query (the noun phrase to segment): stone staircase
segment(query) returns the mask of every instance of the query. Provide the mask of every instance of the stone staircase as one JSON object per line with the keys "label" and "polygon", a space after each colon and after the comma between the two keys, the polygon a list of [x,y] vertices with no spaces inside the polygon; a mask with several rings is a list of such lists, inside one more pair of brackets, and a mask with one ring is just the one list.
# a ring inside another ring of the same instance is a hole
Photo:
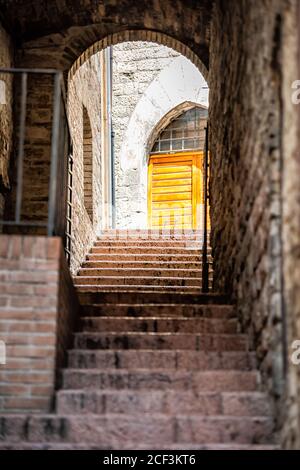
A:
{"label": "stone staircase", "polygon": [[74,347],[69,352],[68,367],[62,371],[61,387],[56,394],[55,413],[47,415],[8,415],[0,420],[1,449],[63,449],[274,449],[273,424],[269,400],[261,388],[254,353],[249,350],[247,336],[239,334],[234,308],[224,296],[211,293],[201,295],[201,258],[199,238],[194,232],[183,236],[164,236],[141,239],[141,233],[131,232],[129,239],[118,239],[118,231],[105,233],[95,244],[75,279],[82,308],[80,329],[74,334]]}
{"label": "stone staircase", "polygon": [[[156,292],[161,291],[198,293],[202,282],[202,246],[200,233],[194,232],[188,232],[183,235],[167,232],[135,231],[108,231],[97,240],[79,272],[75,282],[80,290],[89,292],[102,290],[107,291],[147,291]],[[210,249],[207,256],[211,264]],[[212,272],[210,268],[210,282],[212,279]]]}

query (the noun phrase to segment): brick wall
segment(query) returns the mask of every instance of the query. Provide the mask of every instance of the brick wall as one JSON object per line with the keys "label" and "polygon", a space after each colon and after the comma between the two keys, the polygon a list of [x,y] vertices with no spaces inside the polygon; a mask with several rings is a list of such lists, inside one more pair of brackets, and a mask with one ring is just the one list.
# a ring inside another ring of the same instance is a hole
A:
{"label": "brick wall", "polygon": [[61,243],[60,241],[59,271],[58,286],[57,313],[57,317],[56,321],[57,325],[56,336],[56,365],[57,383],[60,379],[60,369],[64,366],[66,366],[67,361],[67,350],[72,346],[73,334],[77,327],[79,318],[78,314],[80,306],[79,305],[76,291],[74,287],[72,278],[66,260]]}
{"label": "brick wall", "polygon": [[[50,173],[52,128],[53,94],[54,84],[53,75],[45,74],[29,74],[27,80],[27,102],[25,116],[25,133],[23,166],[23,181],[21,215],[22,221],[41,222],[46,224],[48,216],[48,200]],[[14,220],[15,214],[17,175],[17,163],[19,139],[19,120],[21,101],[21,82],[19,74],[14,74],[14,109],[15,121],[13,140],[14,146],[10,165],[11,183],[11,191],[7,194],[5,206],[5,220]],[[22,227],[22,233],[45,235],[47,230],[43,227],[32,226]],[[14,228],[10,228],[13,233],[20,233]]]}
{"label": "brick wall", "polygon": [[[71,270],[75,274],[87,252],[88,247],[93,243],[96,231],[101,221],[101,202],[102,198],[101,181],[101,100],[100,93],[101,87],[100,58],[97,53],[89,59],[76,73],[69,82],[68,93],[68,106],[74,152],[73,156],[74,160],[72,230],[72,247]],[[92,140],[92,144],[87,142],[87,118],[88,116]],[[87,150],[90,157],[90,163],[93,169],[93,175],[87,167]],[[93,206],[89,205],[93,201]]]}
{"label": "brick wall", "polygon": [[70,343],[71,334],[77,315],[78,308],[72,284],[63,253],[60,238],[54,238],[23,236],[12,236],[0,235],[0,339],[6,343],[7,364],[0,366],[0,411],[11,412],[20,411],[45,412],[51,410],[53,394],[55,387],[55,369],[63,364],[66,349]]}

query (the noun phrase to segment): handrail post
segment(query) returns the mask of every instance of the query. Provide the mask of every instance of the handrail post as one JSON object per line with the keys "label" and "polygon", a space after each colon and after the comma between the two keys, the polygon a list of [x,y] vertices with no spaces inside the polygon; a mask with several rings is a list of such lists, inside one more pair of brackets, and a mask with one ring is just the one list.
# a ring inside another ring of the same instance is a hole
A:
{"label": "handrail post", "polygon": [[209,152],[208,148],[209,140],[209,136],[208,123],[205,129],[205,141],[204,164],[203,186],[204,198],[204,206],[203,229],[203,235],[202,258],[202,293],[208,293],[209,289],[209,266],[207,252],[207,243],[208,235],[207,231],[208,213],[208,158]]}
{"label": "handrail post", "polygon": [[21,98],[20,121],[19,134],[18,157],[17,180],[17,193],[16,198],[15,219],[17,223],[20,223],[21,219],[23,189],[24,158],[24,147],[26,127],[26,116],[27,94],[27,89],[28,75],[25,71],[21,75]]}
{"label": "handrail post", "polygon": [[51,146],[51,167],[50,172],[49,195],[49,203],[48,214],[48,236],[54,236],[55,226],[56,209],[57,199],[57,180],[58,154],[59,143],[60,123],[60,115],[61,93],[61,81],[62,76],[61,72],[57,72],[54,77],[54,86],[53,109],[52,135]]}

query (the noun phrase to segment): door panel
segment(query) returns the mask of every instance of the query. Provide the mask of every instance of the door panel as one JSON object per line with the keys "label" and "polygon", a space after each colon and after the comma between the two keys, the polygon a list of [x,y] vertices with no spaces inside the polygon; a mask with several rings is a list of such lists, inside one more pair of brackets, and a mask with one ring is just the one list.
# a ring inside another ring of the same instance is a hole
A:
{"label": "door panel", "polygon": [[154,175],[153,176],[153,181],[168,180],[177,180],[180,178],[188,178],[188,180],[191,176],[191,171],[181,172],[179,171],[181,170],[177,170],[177,173],[156,174]]}
{"label": "door panel", "polygon": [[176,228],[187,229],[195,229],[200,227],[199,209],[202,198],[202,183],[201,172],[203,157],[203,152],[188,152],[179,154],[152,156],[150,157],[148,173],[148,222],[150,227],[172,229]]}
{"label": "door panel", "polygon": [[187,192],[191,193],[192,191],[192,185],[191,183],[188,185],[184,185],[178,184],[175,186],[169,186],[163,187],[165,186],[157,187],[153,187],[152,192],[154,193],[152,194],[175,193],[183,193]]}
{"label": "door panel", "polygon": [[191,179],[186,179],[182,178],[182,179],[168,179],[157,181],[153,180],[153,184],[152,182],[153,188],[155,188],[165,187],[177,185],[178,186],[190,185],[191,183]]}

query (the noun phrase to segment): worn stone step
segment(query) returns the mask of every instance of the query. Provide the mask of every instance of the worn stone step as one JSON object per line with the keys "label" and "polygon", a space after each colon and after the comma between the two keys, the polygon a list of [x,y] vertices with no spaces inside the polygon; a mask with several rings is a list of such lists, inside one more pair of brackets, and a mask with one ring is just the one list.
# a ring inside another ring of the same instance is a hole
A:
{"label": "worn stone step", "polygon": [[197,287],[201,287],[201,277],[166,277],[158,276],[160,277],[150,276],[136,276],[138,275],[128,277],[124,274],[123,276],[119,275],[113,276],[106,275],[108,276],[94,276],[90,275],[86,276],[81,275],[74,278],[75,285],[94,285],[98,286],[107,285],[125,285],[132,286],[130,285],[139,286],[167,286],[190,287],[188,286]]}
{"label": "worn stone step", "polygon": [[68,363],[69,367],[78,369],[82,368],[91,369],[136,369],[170,369],[179,370],[184,369],[193,371],[210,370],[251,370],[256,368],[256,360],[255,353],[251,352],[232,351],[218,352],[212,351],[148,350],[91,350],[73,349],[68,352]]}
{"label": "worn stone step", "polygon": [[200,293],[168,292],[106,292],[100,291],[90,292],[79,292],[79,300],[81,305],[100,304],[165,304],[208,305],[220,305],[229,304],[230,300],[228,296],[220,294],[211,293],[205,294]]}
{"label": "worn stone step", "polygon": [[74,347],[77,349],[83,348],[84,349],[164,349],[206,351],[246,351],[248,344],[248,340],[246,335],[229,334],[225,335],[202,334],[160,333],[103,333],[82,332],[74,334]]}
{"label": "worn stone step", "polygon": [[227,391],[236,392],[242,391],[245,392],[256,391],[259,384],[259,374],[255,371],[203,371],[199,372],[193,371],[176,371],[168,369],[163,369],[149,370],[145,369],[125,370],[106,369],[102,370],[98,369],[73,369],[69,368],[62,371],[62,389],[72,389],[119,390],[181,390],[186,391],[197,390],[203,392],[223,392]]}
{"label": "worn stone step", "polygon": [[86,257],[87,262],[90,261],[113,261],[124,262],[128,261],[135,262],[133,261],[146,262],[184,262],[191,263],[195,262],[202,263],[202,256],[198,252],[191,255],[185,254],[173,254],[157,253],[153,254],[143,253],[135,252],[137,253],[124,253],[122,254],[118,253],[88,254]]}
{"label": "worn stone step", "polygon": [[81,320],[81,330],[85,332],[139,332],[176,333],[227,334],[232,334],[237,332],[237,319],[220,319],[198,318],[177,318],[141,317],[137,318],[127,317],[108,317],[86,317]]}
{"label": "worn stone step", "polygon": [[[94,243],[94,247],[102,246],[111,247],[125,247],[128,245],[132,246],[132,245],[143,248],[148,247],[156,247],[164,249],[165,247],[170,248],[174,247],[179,248],[183,248],[190,247],[193,249],[198,249],[202,250],[203,246],[201,239],[174,239],[166,240],[161,238],[155,239],[145,239],[135,238],[127,237],[129,238],[110,239],[100,238]],[[208,246],[207,250],[209,253],[212,249]]]}
{"label": "worn stone step", "polygon": [[104,229],[101,233],[97,239],[108,238],[114,239],[119,238],[128,238],[128,237],[136,239],[136,238],[157,239],[168,238],[173,239],[184,238],[182,239],[193,238],[203,238],[203,230],[189,230],[187,229],[183,230],[159,229],[161,230],[153,229]]}
{"label": "worn stone step", "polygon": [[175,246],[161,248],[156,246],[150,247],[149,246],[143,247],[138,246],[134,245],[128,245],[111,247],[107,246],[98,245],[92,247],[90,253],[93,254],[106,254],[110,253],[123,254],[127,254],[129,253],[141,255],[148,254],[162,254],[177,255],[192,255],[196,254],[201,255],[200,247],[195,246],[194,248],[188,247],[173,247]]}
{"label": "worn stone step", "polygon": [[[185,242],[189,241],[202,244],[204,239],[202,233],[189,233],[185,234],[166,231],[163,233],[153,232],[153,233],[145,231],[137,232],[128,232],[124,231],[121,233],[103,234],[97,237],[96,241],[133,241],[131,242],[140,241],[162,241],[172,242],[181,241]],[[209,237],[206,245],[209,247]]]}
{"label": "worn stone step", "polygon": [[185,240],[190,239],[203,240],[203,231],[188,231],[184,232],[181,230],[159,230],[145,229],[137,230],[117,229],[117,231],[107,232],[101,232],[97,238],[97,240],[107,239],[114,240],[130,239],[139,240]]}
{"label": "worn stone step", "polygon": [[69,414],[92,413],[96,414],[115,413],[121,414],[148,413],[158,413],[174,415],[180,413],[184,414],[186,413],[206,415],[251,416],[271,416],[271,410],[270,404],[266,394],[259,392],[247,392],[221,393],[194,391],[187,392],[183,391],[125,391],[127,390],[115,391],[65,390],[61,390],[57,393],[56,402],[56,412],[62,414]]}
{"label": "worn stone step", "polygon": [[39,442],[86,444],[90,445],[95,444],[111,447],[112,443],[119,449],[137,442],[146,442],[151,446],[156,444],[167,445],[179,443],[184,444],[224,443],[253,444],[272,444],[273,421],[268,417],[239,417],[191,415],[178,414],[174,417],[158,414],[147,415],[143,414],[124,415],[116,414],[95,415],[91,414],[85,415],[34,415],[30,416],[22,415],[7,415],[1,418],[1,433],[2,443]]}
{"label": "worn stone step", "polygon": [[[177,262],[172,261],[168,262],[152,261],[134,261],[104,260],[100,261],[92,260],[91,261],[87,261],[82,264],[83,269],[89,268],[96,269],[129,269],[134,268],[138,270],[141,269],[156,269],[154,270],[163,269],[171,269],[198,270],[202,270],[202,263],[198,262]],[[213,268],[210,268],[211,273]]]}
{"label": "worn stone step", "polygon": [[143,296],[148,293],[151,293],[155,295],[158,293],[166,293],[170,292],[186,294],[191,294],[196,295],[201,292],[201,288],[193,286],[156,285],[130,284],[105,284],[101,285],[95,284],[80,284],[74,284],[79,293],[87,292],[89,293],[98,292],[111,293],[109,292],[120,293],[124,292],[130,294],[140,293]]}
{"label": "worn stone step", "polygon": [[136,268],[120,268],[122,267],[114,268],[108,268],[100,266],[96,268],[82,268],[78,271],[77,276],[79,277],[83,276],[85,277],[102,278],[110,277],[129,278],[133,278],[133,279],[142,277],[147,279],[148,277],[155,278],[159,277],[162,278],[190,278],[202,278],[202,269],[192,269],[188,268],[184,269],[176,268],[167,269],[162,266],[155,268],[146,268],[141,266]]}
{"label": "worn stone step", "polygon": [[101,316],[118,317],[124,316],[127,317],[148,317],[155,316],[161,318],[165,317],[204,318],[211,318],[228,319],[236,317],[235,311],[233,305],[219,305],[173,304],[145,304],[141,303],[131,304],[120,304],[116,303],[100,304],[88,304],[82,305],[81,314],[84,316],[103,317]]}

